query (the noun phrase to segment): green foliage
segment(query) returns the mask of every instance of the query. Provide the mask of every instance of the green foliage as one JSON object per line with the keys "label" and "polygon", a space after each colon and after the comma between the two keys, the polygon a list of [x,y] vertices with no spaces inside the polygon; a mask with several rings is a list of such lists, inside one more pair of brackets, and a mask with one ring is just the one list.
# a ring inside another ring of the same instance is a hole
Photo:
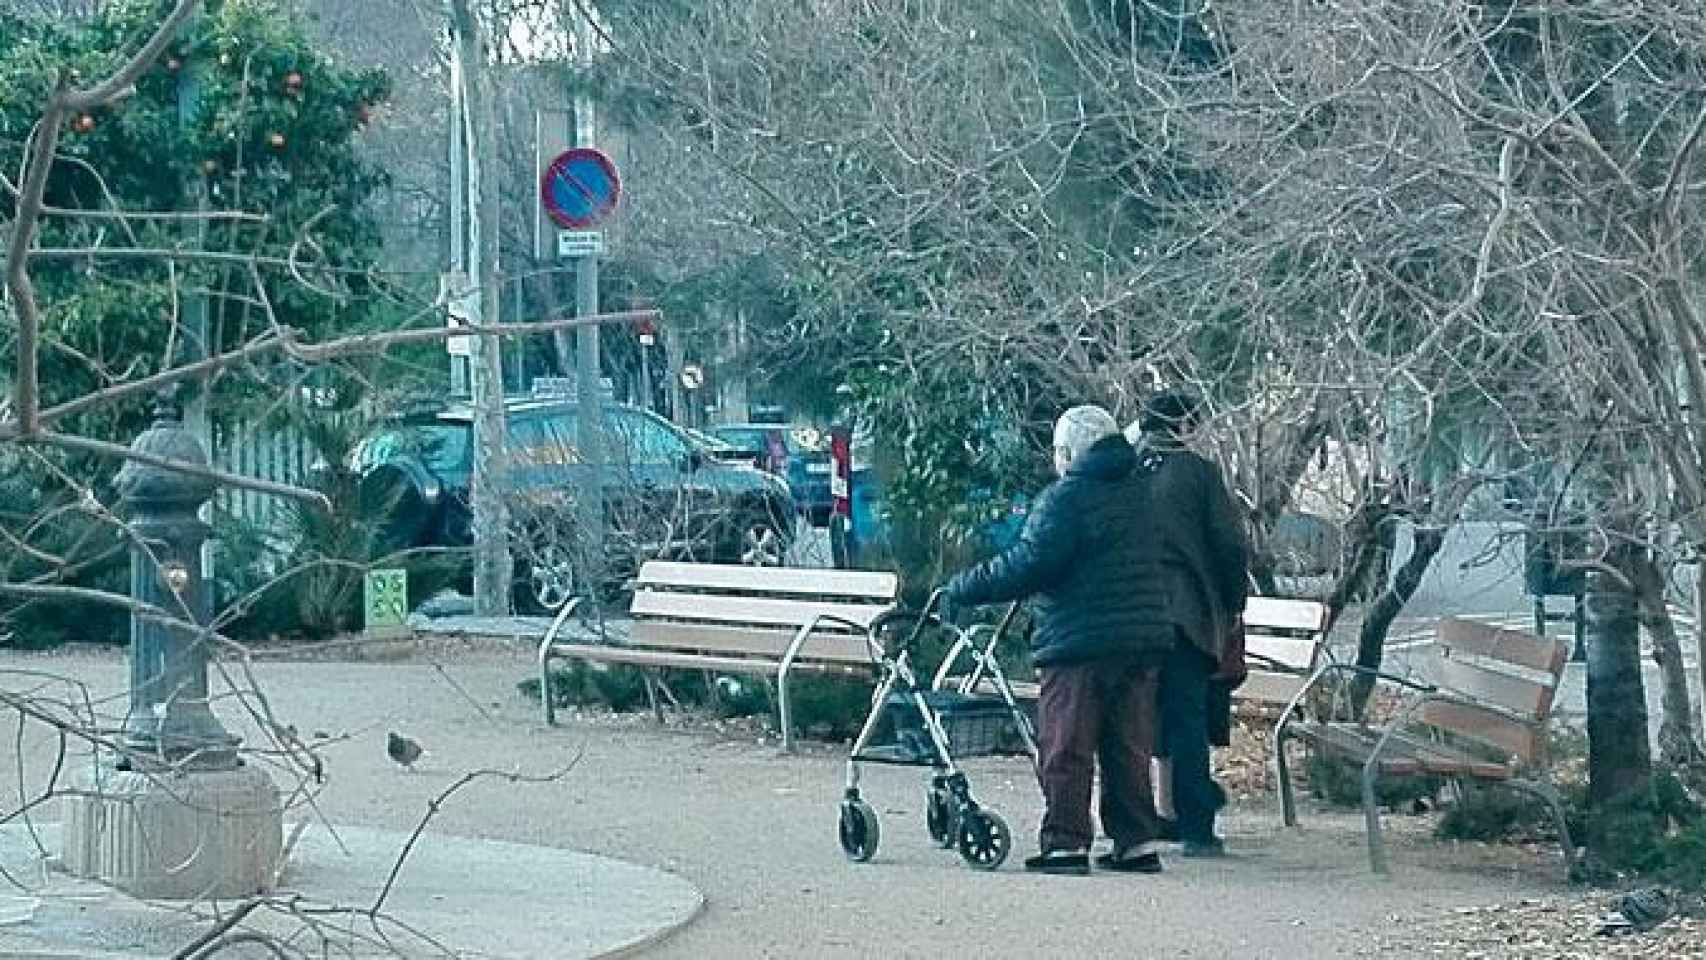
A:
{"label": "green foliage", "polygon": [[[41,248],[187,250],[258,255],[263,295],[242,262],[160,257],[42,257],[30,268],[45,321],[39,355],[42,403],[51,406],[182,363],[192,357],[187,312],[198,291],[208,292],[209,349],[224,350],[252,340],[276,321],[314,337],[396,323],[369,280],[381,239],[369,202],[387,177],[358,154],[359,130],[390,89],[382,71],[348,69],[314,46],[302,22],[277,0],[211,0],[190,29],[138,78],[133,93],[66,124],[46,186],[46,203],[61,210],[138,213],[214,210],[251,214],[250,220],[140,219],[48,213],[39,223]],[[0,10],[0,167],[16,172],[50,90],[58,83],[84,87],[110,74],[138,50],[173,5],[163,0],[113,0],[89,18],[38,19]],[[58,581],[124,593],[123,554],[97,564],[82,563],[91,547],[113,536],[84,537],[71,524],[101,525],[72,511],[45,527],[32,525],[38,512],[60,509],[81,495],[66,478],[88,483],[105,502],[117,463],[46,451],[0,463],[0,480],[30,491],[29,505],[0,520],[49,554],[70,545],[63,570],[50,571],[26,557],[13,562],[8,580],[51,573]],[[301,367],[280,354],[227,371],[214,381],[213,416],[225,424],[255,417],[255,404],[274,404],[301,383]],[[60,430],[124,444],[148,425],[151,397],[136,396],[64,418]],[[304,580],[274,595],[301,602],[311,631],[349,621],[329,612],[351,603],[347,574]],[[87,636],[89,616],[77,615],[56,626],[56,604],[33,602],[5,609],[17,640],[37,644]],[[234,540],[238,581],[258,571],[259,537],[222,525]],[[279,265],[293,254],[316,289],[311,290]],[[0,368],[14,365],[15,340],[0,335]],[[103,610],[99,635],[123,637],[122,615],[109,625]],[[197,88],[194,112],[180,117],[180,93]],[[345,560],[361,553],[352,542],[325,551]],[[15,198],[0,192],[0,221],[12,215]],[[352,532],[324,523],[308,540]]]}
{"label": "green foliage", "polygon": [[[1548,808],[1530,795],[1496,785],[1466,784],[1464,795],[1448,806],[1435,829],[1436,836],[1445,839],[1496,842],[1535,838],[1557,840],[1556,825]],[[1585,806],[1585,789],[1577,788],[1566,797],[1566,819],[1574,837],[1582,836],[1587,824],[1582,812]]]}
{"label": "green foliage", "polygon": [[970,390],[947,375],[922,377],[902,383],[886,365],[851,372],[848,381],[855,408],[877,442],[876,474],[882,486],[891,551],[909,600],[917,603],[950,572],[978,559],[984,549],[974,535],[1004,517],[1014,496],[1030,497],[1046,482],[1044,457],[1025,443],[1015,427],[1016,414],[988,391]]}
{"label": "green foliage", "polygon": [[1654,777],[1649,788],[1587,812],[1587,846],[1601,865],[1616,870],[1650,877],[1694,889],[1706,887],[1706,814],[1673,774],[1662,773]]}
{"label": "green foliage", "polygon": [[[1361,765],[1343,758],[1319,752],[1311,752],[1307,758],[1306,771],[1310,790],[1316,796],[1338,806],[1361,807]],[[1376,781],[1376,802],[1382,806],[1403,807],[1419,800],[1431,802],[1444,782],[1439,777],[1415,775],[1411,776],[1383,776]]]}
{"label": "green foliage", "polygon": [[[856,734],[870,705],[870,685],[822,677],[797,677],[791,683],[792,710],[799,734],[826,740],[844,740]],[[550,672],[551,695],[556,706],[603,706],[620,713],[650,709],[644,668],[574,661]],[[721,717],[774,716],[776,707],[769,685],[754,677],[718,677],[711,680],[719,686],[713,698],[703,671],[664,669],[658,677],[683,707],[712,709]],[[530,699],[538,699],[541,687],[538,677],[530,677],[517,683],[517,690]]]}
{"label": "green foliage", "polygon": [[[79,585],[121,594],[128,592],[128,543],[110,521],[85,510],[70,497],[41,490],[14,477],[0,476],[0,523],[11,529],[29,529],[31,546],[41,554],[9,549],[0,565],[0,581],[18,583],[42,580],[51,584],[60,570],[72,571]],[[117,605],[92,604],[81,599],[38,597],[0,606],[0,645],[28,649],[46,649],[65,643],[123,643],[128,641],[128,613]],[[62,559],[64,566],[51,562],[48,557]]]}
{"label": "green foliage", "polygon": [[[1595,810],[1588,805],[1586,783],[1572,785],[1564,794],[1565,813],[1573,838],[1586,842],[1595,874],[1604,879],[1630,874],[1664,882],[1689,890],[1706,889],[1706,813],[1673,773],[1655,775],[1649,788]],[[1555,823],[1548,808],[1528,795],[1498,785],[1470,785],[1460,799],[1447,808],[1435,831],[1440,838],[1492,842],[1557,838]]]}
{"label": "green foliage", "polygon": [[[369,288],[364,273],[377,257],[380,233],[366,203],[385,182],[385,174],[357,155],[357,134],[369,110],[390,92],[383,72],[350,70],[316,49],[300,23],[273,0],[213,0],[188,34],[142,74],[132,95],[67,125],[47,188],[47,202],[55,207],[86,210],[179,211],[196,209],[198,192],[212,209],[263,214],[266,224],[214,220],[199,237],[194,221],[131,221],[51,215],[41,221],[42,247],[198,247],[284,258],[312,219],[313,245],[296,253],[312,266],[347,268],[354,274],[315,280],[328,292],[362,294]],[[130,259],[38,259],[31,270],[47,319],[41,377],[44,404],[63,402],[123,377],[144,376],[180,359],[187,350],[183,333],[173,329],[190,289],[254,296],[244,268],[203,262]],[[15,171],[48,92],[57,82],[88,83],[108,74],[135,52],[171,5],[153,0],[117,0],[86,21],[35,21],[0,12],[0,164]],[[281,322],[315,335],[370,320],[359,296],[345,306],[269,268],[265,288]],[[147,399],[141,398],[68,421],[77,433],[126,441],[146,424]],[[269,324],[261,310],[215,296],[210,320],[219,349],[252,339]],[[179,118],[179,93],[191,82],[199,85],[199,106],[189,118]]]}

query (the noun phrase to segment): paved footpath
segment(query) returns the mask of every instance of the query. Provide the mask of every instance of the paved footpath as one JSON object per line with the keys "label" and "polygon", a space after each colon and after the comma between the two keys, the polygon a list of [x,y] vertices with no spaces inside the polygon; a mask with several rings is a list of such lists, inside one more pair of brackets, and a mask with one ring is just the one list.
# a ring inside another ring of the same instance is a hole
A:
{"label": "paved footpath", "polygon": [[[1306,811],[1304,832],[1281,830],[1266,798],[1235,810],[1226,823],[1233,856],[1222,862],[1173,861],[1159,878],[1101,874],[1087,879],[1028,876],[1015,868],[1032,844],[1041,810],[1028,765],[1004,760],[975,761],[970,768],[976,793],[1007,816],[1019,839],[1012,861],[997,873],[975,873],[929,843],[923,824],[920,770],[877,767],[866,776],[867,794],[882,815],[883,843],[875,862],[850,865],[839,852],[834,825],[844,766],[840,753],[821,747],[790,758],[735,726],[720,731],[700,725],[660,728],[644,717],[575,716],[548,730],[514,684],[532,672],[528,650],[443,654],[435,663],[262,663],[254,668],[279,717],[302,733],[351,738],[329,749],[329,781],[318,803],[334,824],[388,831],[411,830],[432,798],[466,770],[478,767],[544,772],[580,756],[579,766],[562,781],[535,787],[483,781],[458,792],[433,822],[428,835],[480,838],[580,851],[663,869],[703,890],[708,904],[700,918],[644,954],[659,957],[939,957],[950,952],[972,956],[1324,957],[1374,955],[1383,939],[1456,908],[1559,891],[1557,864],[1522,851],[1434,843],[1419,820],[1392,818],[1395,872],[1388,881],[1368,875],[1357,816]],[[116,653],[45,656],[0,654],[0,667],[46,670],[77,676],[100,694],[120,690],[124,661]],[[576,909],[576,876],[542,871],[525,879],[536,893],[493,924]],[[399,770],[384,757],[385,732],[392,727],[421,739],[428,753],[415,772]],[[37,783],[51,765],[53,742],[32,730],[25,738],[23,777]],[[17,771],[0,768],[0,811],[14,807]],[[0,718],[0,742],[12,745],[15,720]]]}

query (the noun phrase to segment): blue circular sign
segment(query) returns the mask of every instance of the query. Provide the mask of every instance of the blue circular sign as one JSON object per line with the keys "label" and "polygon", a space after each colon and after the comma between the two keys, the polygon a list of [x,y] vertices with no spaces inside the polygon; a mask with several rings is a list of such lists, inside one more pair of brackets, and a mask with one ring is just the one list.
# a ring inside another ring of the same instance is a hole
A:
{"label": "blue circular sign", "polygon": [[607,155],[593,148],[574,148],[559,154],[543,173],[541,185],[541,200],[548,216],[559,226],[566,229],[579,229],[589,227],[605,219],[615,207],[620,194],[620,180],[614,164]]}

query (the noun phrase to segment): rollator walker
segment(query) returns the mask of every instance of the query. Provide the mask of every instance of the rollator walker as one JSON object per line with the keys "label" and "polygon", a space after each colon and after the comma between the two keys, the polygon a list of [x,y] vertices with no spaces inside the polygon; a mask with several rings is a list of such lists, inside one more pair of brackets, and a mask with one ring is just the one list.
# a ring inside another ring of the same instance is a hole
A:
{"label": "rollator walker", "polygon": [[[959,629],[937,616],[943,593],[937,589],[920,612],[894,610],[877,616],[868,627],[866,641],[879,677],[869,714],[849,754],[846,786],[839,812],[839,838],[844,853],[854,862],[869,861],[877,851],[881,831],[876,811],[860,796],[860,766],[865,763],[931,768],[926,797],[926,823],[931,840],[944,849],[957,849],[967,867],[993,871],[1005,861],[1012,847],[1011,831],[1000,815],[974,800],[968,778],[955,761],[989,755],[1028,755],[1035,771],[1038,750],[1031,718],[1019,704],[994,652],[1015,617],[1019,604],[1011,605],[994,628]],[[917,642],[929,625],[948,631],[955,639],[927,689],[921,686],[912,664]],[[970,661],[971,671],[956,676],[955,668],[963,658]],[[975,692],[986,680],[995,690],[994,696]],[[884,644],[884,632],[905,637],[898,643]],[[987,641],[978,644],[978,632],[989,629]]]}

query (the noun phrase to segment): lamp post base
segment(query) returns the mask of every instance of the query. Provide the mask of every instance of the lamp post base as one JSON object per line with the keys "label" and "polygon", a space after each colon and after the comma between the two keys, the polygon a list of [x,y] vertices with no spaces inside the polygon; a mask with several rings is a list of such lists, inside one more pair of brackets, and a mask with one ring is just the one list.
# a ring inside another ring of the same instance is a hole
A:
{"label": "lamp post base", "polygon": [[131,771],[99,766],[84,771],[67,799],[63,859],[67,871],[76,876],[100,880],[139,898],[172,900],[229,899],[253,896],[272,887],[282,847],[282,811],[279,790],[265,771],[247,765],[229,770],[186,773]]}

